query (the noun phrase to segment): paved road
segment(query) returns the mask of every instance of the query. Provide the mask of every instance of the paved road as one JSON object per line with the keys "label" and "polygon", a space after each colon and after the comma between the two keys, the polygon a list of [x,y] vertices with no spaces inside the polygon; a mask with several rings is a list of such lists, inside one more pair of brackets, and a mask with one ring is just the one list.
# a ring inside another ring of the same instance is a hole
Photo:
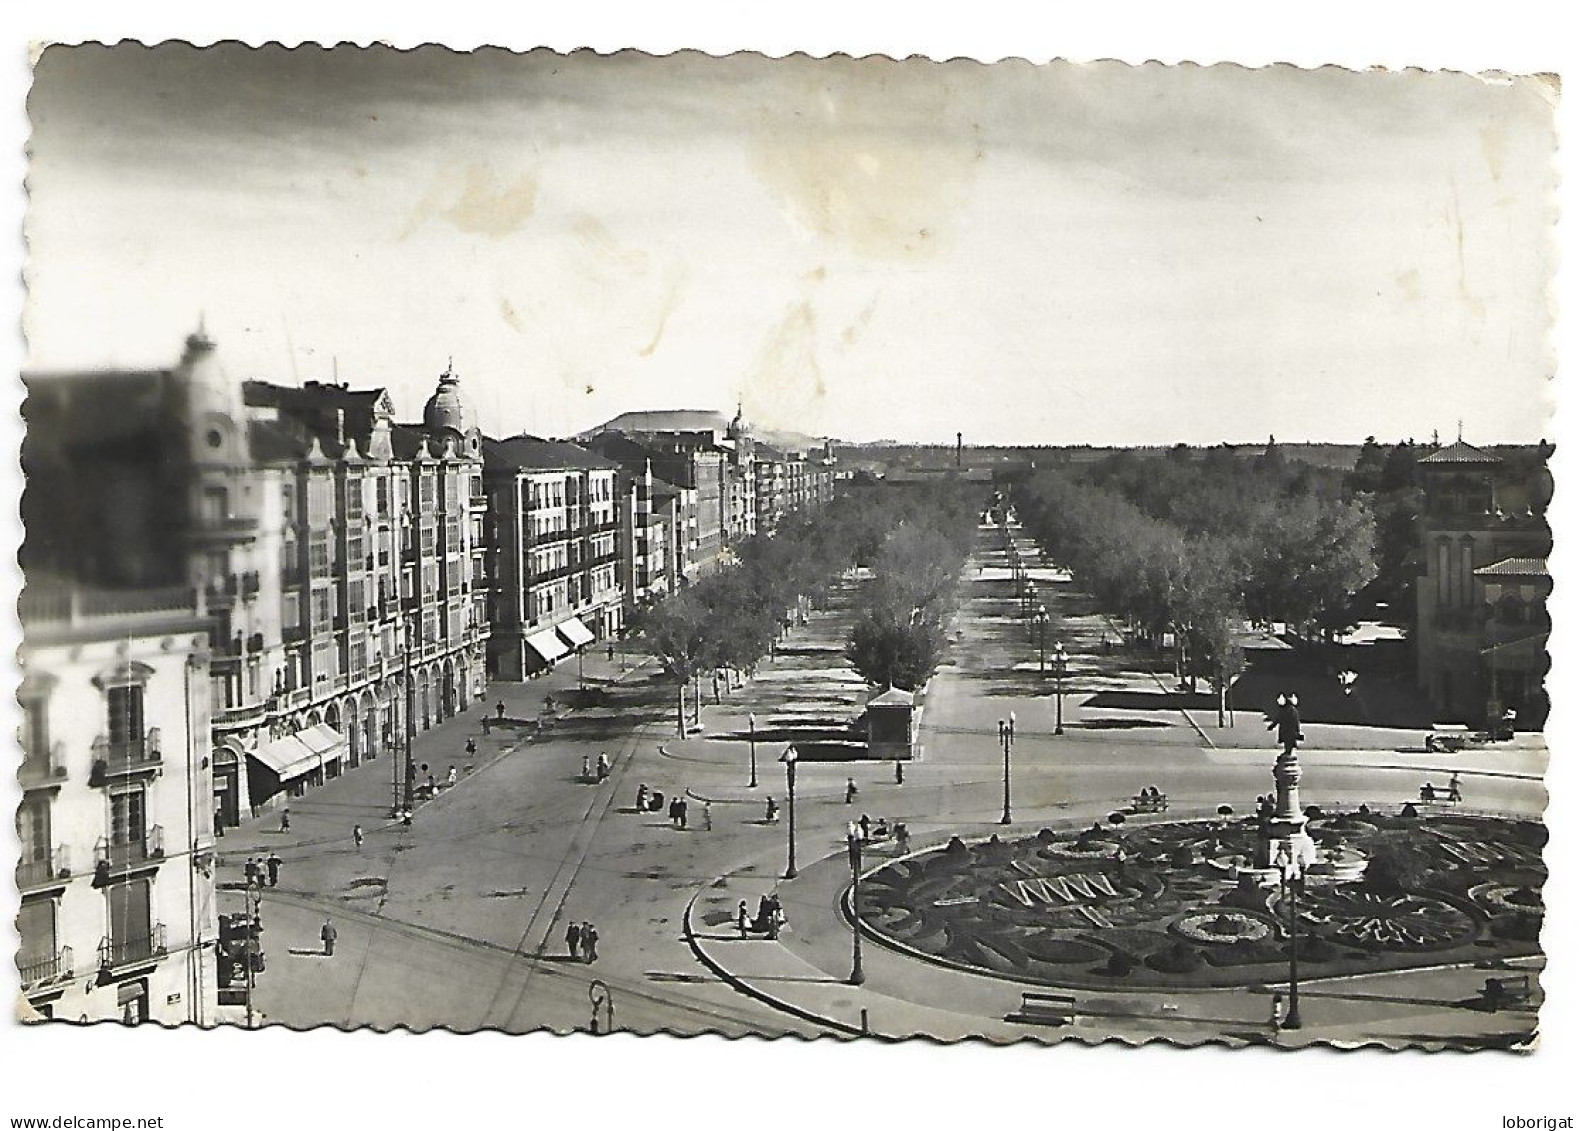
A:
{"label": "paved road", "polygon": [[[704,708],[702,734],[675,739],[673,690],[644,668],[590,660],[589,681],[608,689],[608,705],[564,716],[540,738],[478,731],[479,710],[420,736],[416,755],[437,768],[452,764],[469,736],[481,747],[459,784],[418,810],[410,830],[384,822],[390,799],[388,761],[366,765],[293,805],[292,833],[279,834],[270,818],[230,834],[224,880],[237,881],[249,852],[275,848],[286,861],[279,887],[265,897],[270,969],[259,983],[258,1006],[270,1020],[293,1025],[442,1025],[459,1030],[588,1027],[590,982],[597,977],[612,987],[617,1027],[639,1031],[817,1033],[826,1027],[733,989],[701,962],[684,934],[683,912],[702,890],[717,922],[693,924],[703,934],[718,933],[720,907],[778,888],[786,861],[786,826],[764,821],[764,799],[773,793],[785,805],[784,740],[758,742],[758,787],[749,789],[748,710],[760,735],[854,712],[863,688],[836,670],[850,603],[840,600],[802,627],[751,684]],[[980,565],[965,573],[959,633],[927,697],[923,758],[896,784],[891,766],[802,763],[798,778],[798,848],[807,867],[841,850],[846,824],[862,812],[910,821],[919,831],[989,828],[1002,810],[1002,765],[995,720],[1016,711],[1019,729],[1012,760],[1013,808],[1018,819],[1089,818],[1152,783],[1187,807],[1247,806],[1269,788],[1270,750],[1214,748],[1202,722],[1139,696],[1159,686],[1145,664],[1103,645],[1112,630],[1086,597],[1051,577],[1040,593],[1074,661],[1063,736],[1053,735],[1054,703],[987,534]],[[1541,812],[1543,752],[1490,751],[1411,757],[1386,749],[1305,752],[1304,799],[1322,804],[1400,803],[1426,778],[1459,770],[1470,807]],[[805,951],[788,973],[769,952],[738,949],[729,959],[766,965],[761,976],[804,989],[852,1023],[861,1009],[819,948],[841,946],[841,923],[827,890],[795,909],[791,940]],[[632,807],[638,785],[692,797],[687,830]],[[491,689],[515,716],[534,713],[545,694],[575,682],[575,668],[521,687]],[[600,960],[592,966],[566,961],[562,939],[571,922],[592,921],[600,928]],[[918,1022],[947,1032],[988,1030],[983,1001],[965,993],[951,1028],[940,1015]],[[328,914],[341,932],[335,957],[318,957],[318,926]],[[581,781],[580,765],[604,752],[614,767],[604,784]],[[903,999],[884,995],[876,1009],[900,1011],[901,1030],[910,1024]],[[355,821],[369,832],[360,853],[348,835]],[[906,958],[875,958],[907,979]],[[859,788],[854,805],[844,803],[848,775]]]}

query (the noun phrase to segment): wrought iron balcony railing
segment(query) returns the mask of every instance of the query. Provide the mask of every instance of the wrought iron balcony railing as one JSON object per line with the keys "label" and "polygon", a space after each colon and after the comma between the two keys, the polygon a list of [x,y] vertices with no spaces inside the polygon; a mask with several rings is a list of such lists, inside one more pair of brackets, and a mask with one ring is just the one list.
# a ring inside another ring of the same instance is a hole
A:
{"label": "wrought iron balcony railing", "polygon": [[95,864],[96,878],[106,878],[117,873],[125,872],[146,864],[158,863],[164,856],[162,826],[155,825],[148,828],[141,836],[109,837],[100,838],[95,847]]}
{"label": "wrought iron balcony railing", "polygon": [[72,979],[75,975],[73,950],[69,945],[61,947],[51,954],[42,956],[30,956],[25,952],[17,958],[23,990],[31,990],[60,981]]}
{"label": "wrought iron balcony railing", "polygon": [[111,971],[121,967],[166,954],[166,929],[163,923],[155,923],[146,934],[114,935],[103,937],[98,948],[100,970]]}
{"label": "wrought iron balcony railing", "polygon": [[46,855],[39,856],[25,851],[23,860],[16,867],[16,879],[18,887],[23,892],[52,885],[70,877],[68,848],[59,845]]}
{"label": "wrought iron balcony railing", "polygon": [[157,770],[162,764],[160,733],[158,728],[150,728],[143,737],[123,740],[114,740],[104,737],[97,739],[91,748],[94,758],[90,780],[91,785],[98,786],[113,778],[133,775]]}

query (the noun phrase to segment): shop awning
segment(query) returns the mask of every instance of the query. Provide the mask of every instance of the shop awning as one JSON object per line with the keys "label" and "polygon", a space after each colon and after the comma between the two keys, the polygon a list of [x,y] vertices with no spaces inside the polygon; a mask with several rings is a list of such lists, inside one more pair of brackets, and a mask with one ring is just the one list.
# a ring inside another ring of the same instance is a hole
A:
{"label": "shop awning", "polygon": [[596,638],[580,619],[573,618],[556,626],[557,630],[561,633],[573,648],[579,648],[591,642]]}
{"label": "shop awning", "polygon": [[526,643],[548,664],[567,654],[568,650],[566,646],[553,629],[544,629],[527,637]]}
{"label": "shop awning", "polygon": [[320,757],[325,764],[339,760],[348,753],[348,743],[346,738],[327,723],[319,723],[298,733],[297,737]]}
{"label": "shop awning", "polygon": [[319,753],[302,740],[301,735],[289,735],[259,745],[256,751],[250,752],[250,756],[273,772],[283,782],[300,777],[322,766],[323,761]]}

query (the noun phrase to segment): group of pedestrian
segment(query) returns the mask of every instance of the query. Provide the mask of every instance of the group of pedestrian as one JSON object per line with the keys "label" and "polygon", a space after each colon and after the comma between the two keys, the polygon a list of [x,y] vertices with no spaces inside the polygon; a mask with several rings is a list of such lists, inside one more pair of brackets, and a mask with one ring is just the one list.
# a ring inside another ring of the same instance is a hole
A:
{"label": "group of pedestrian", "polygon": [[746,899],[739,902],[736,914],[736,924],[741,938],[745,940],[751,932],[764,933],[769,939],[776,939],[781,929],[788,924],[778,893],[772,892],[761,896],[756,915],[750,918]]}
{"label": "group of pedestrian", "polygon": [[673,827],[686,831],[688,818],[688,806],[685,797],[678,794],[671,802],[668,808],[668,815]]}
{"label": "group of pedestrian", "polygon": [[597,930],[591,922],[574,922],[567,927],[566,938],[569,959],[590,964],[597,960],[597,945],[599,937]]}
{"label": "group of pedestrian", "polygon": [[272,852],[266,857],[257,858],[249,857],[245,864],[244,873],[248,887],[278,886],[279,874],[284,862],[276,853]]}
{"label": "group of pedestrian", "polygon": [[586,783],[602,783],[609,778],[611,771],[611,765],[606,754],[602,751],[591,765],[589,756],[583,755],[580,780]]}

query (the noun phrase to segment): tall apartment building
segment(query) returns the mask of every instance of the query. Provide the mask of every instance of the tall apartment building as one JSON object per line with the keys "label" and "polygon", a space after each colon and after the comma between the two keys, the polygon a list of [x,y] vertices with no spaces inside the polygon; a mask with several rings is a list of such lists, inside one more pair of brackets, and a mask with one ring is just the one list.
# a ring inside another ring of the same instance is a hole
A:
{"label": "tall apartment building", "polygon": [[[61,466],[73,470],[53,505],[28,520],[29,538],[64,539],[84,548],[76,559],[117,585],[155,576],[202,591],[209,629],[211,817],[224,828],[399,745],[409,718],[416,731],[455,713],[484,690],[483,509],[481,437],[452,373],[443,374],[419,424],[398,424],[387,392],[311,382],[299,388],[237,379],[225,370],[216,346],[200,330],[172,371],[32,377],[29,413],[71,429]],[[89,515],[74,504],[98,491],[107,501],[102,515]],[[109,460],[119,470],[103,476],[86,471]]]}
{"label": "tall apartment building", "polygon": [[299,388],[248,381],[244,390],[251,475],[259,500],[251,538],[230,568],[243,567],[232,610],[244,608],[249,630],[220,633],[215,664],[217,802],[226,818],[277,803],[399,746],[408,725],[417,732],[457,713],[485,692],[484,648],[489,634],[484,588],[482,436],[459,391],[459,379],[448,371],[425,407],[422,424],[398,424],[388,392],[310,382]]}
{"label": "tall apartment building", "polygon": [[22,802],[16,818],[22,853],[16,876],[21,897],[19,966],[25,999],[37,1014],[71,1020],[213,1024],[218,986],[212,950],[216,938],[209,663],[211,620],[187,569],[190,551],[230,537],[226,527],[195,504],[202,492],[201,460],[214,448],[205,432],[193,445],[177,422],[204,399],[200,352],[193,346],[173,369],[27,376],[23,567],[27,585],[21,599]]}
{"label": "tall apartment building", "polygon": [[575,445],[521,436],[503,441],[484,440],[484,481],[490,502],[486,533],[492,558],[487,570],[493,588],[488,668],[493,678],[520,680],[544,670],[596,640],[615,637],[626,625],[622,578],[623,532],[620,466]]}
{"label": "tall apartment building", "polygon": [[1426,500],[1421,520],[1421,572],[1417,582],[1415,641],[1419,682],[1443,717],[1486,726],[1514,711],[1517,727],[1542,729],[1550,704],[1543,685],[1547,669],[1550,530],[1544,516],[1552,486],[1543,462],[1550,452],[1544,447],[1498,455],[1458,440],[1420,460],[1418,469]]}
{"label": "tall apartment building", "polygon": [[599,428],[587,441],[590,447],[620,464],[633,477],[650,468],[656,477],[691,494],[692,524],[690,563],[684,574],[689,577],[717,568],[733,536],[733,494],[740,495],[742,489],[732,487],[731,477],[736,468],[731,428],[718,413],[687,410],[628,412]]}
{"label": "tall apartment building", "polygon": [[[668,456],[632,438],[611,430],[594,435],[584,446],[620,467],[625,485],[625,521],[631,533],[627,541],[631,582],[627,583],[629,608],[647,599],[675,589],[696,579],[718,562],[718,556],[705,560],[698,492],[662,474],[662,466],[677,472],[688,460],[674,452]],[[658,563],[641,572],[636,564],[639,558]]]}

